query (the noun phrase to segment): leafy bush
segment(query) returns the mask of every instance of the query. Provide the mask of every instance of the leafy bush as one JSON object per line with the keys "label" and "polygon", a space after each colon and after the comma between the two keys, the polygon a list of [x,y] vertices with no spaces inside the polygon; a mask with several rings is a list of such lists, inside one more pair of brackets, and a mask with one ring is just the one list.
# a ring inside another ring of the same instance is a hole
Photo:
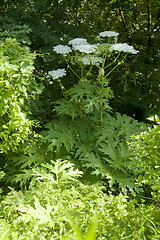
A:
{"label": "leafy bush", "polygon": [[35,95],[38,91],[38,85],[35,80],[32,74],[34,69],[33,63],[34,55],[30,53],[29,49],[20,45],[15,39],[6,39],[6,42],[1,42],[0,53],[1,58],[0,63],[0,94],[1,92],[0,101],[0,110],[1,114],[0,127],[0,152],[16,151],[19,145],[26,140],[31,132],[31,127],[32,123],[27,117],[27,112],[24,111],[24,103],[25,99]]}
{"label": "leafy bush", "polygon": [[[134,140],[131,144],[131,146],[133,150],[134,155],[132,168],[135,168],[135,171],[137,175],[137,179],[139,186],[142,186],[147,189],[151,187],[151,195],[157,202],[160,201],[160,126],[157,118],[157,124],[159,125],[154,125],[154,127],[153,128],[149,128],[148,131],[143,132],[139,135],[136,136],[132,139]],[[136,162],[136,165],[133,163]]]}

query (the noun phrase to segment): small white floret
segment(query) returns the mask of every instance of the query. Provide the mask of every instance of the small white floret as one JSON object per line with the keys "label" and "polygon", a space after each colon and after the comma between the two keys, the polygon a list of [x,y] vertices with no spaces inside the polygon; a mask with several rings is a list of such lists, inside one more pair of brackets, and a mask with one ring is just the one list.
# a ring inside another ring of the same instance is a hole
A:
{"label": "small white floret", "polygon": [[87,44],[87,39],[80,38],[76,38],[74,39],[69,41],[69,44],[73,46],[76,45]]}
{"label": "small white floret", "polygon": [[90,61],[88,57],[83,57],[81,60],[84,65],[90,65]]}
{"label": "small white floret", "polygon": [[92,57],[83,57],[81,60],[84,65],[90,65],[92,63],[93,64],[97,64],[98,66],[101,62],[102,64],[102,58],[97,58],[99,57],[90,56]]}
{"label": "small white floret", "polygon": [[48,72],[48,76],[46,77],[52,77],[53,79],[57,79],[66,75],[66,70],[64,69],[58,69],[56,70],[50,71]]}
{"label": "small white floret", "polygon": [[74,45],[73,48],[75,50],[77,50],[81,52],[88,53],[92,53],[96,51],[96,46],[94,46],[90,44],[83,44],[79,45]]}
{"label": "small white floret", "polygon": [[98,64],[99,66],[99,63],[102,63],[102,58],[94,57],[92,56],[90,57],[93,64]]}
{"label": "small white floret", "polygon": [[106,31],[102,32],[98,35],[101,37],[116,37],[120,34],[119,33],[112,31]]}
{"label": "small white floret", "polygon": [[130,46],[126,43],[119,43],[115,44],[111,45],[111,46],[109,50],[112,51],[113,50],[118,51],[122,51],[128,53],[136,54],[140,51],[135,50],[133,47],[134,46]]}
{"label": "small white floret", "polygon": [[68,53],[72,52],[71,48],[65,45],[58,45],[54,47],[53,46],[53,51],[54,51],[63,55],[67,55]]}

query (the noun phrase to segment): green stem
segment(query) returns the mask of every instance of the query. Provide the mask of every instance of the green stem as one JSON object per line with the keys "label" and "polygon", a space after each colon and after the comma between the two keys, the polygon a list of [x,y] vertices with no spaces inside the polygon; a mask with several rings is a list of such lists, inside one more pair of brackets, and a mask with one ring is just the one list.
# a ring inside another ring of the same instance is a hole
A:
{"label": "green stem", "polygon": [[[100,125],[102,129],[103,117],[103,104],[100,100]],[[102,94],[101,95],[103,100],[103,93],[104,89],[102,84],[101,90]]]}
{"label": "green stem", "polygon": [[104,69],[106,59],[107,55],[108,54],[104,54],[103,56],[103,60],[102,67]]}
{"label": "green stem", "polygon": [[82,107],[81,102],[79,106],[80,108],[80,119],[82,119]]}
{"label": "green stem", "polygon": [[[69,96],[70,94],[68,90],[63,86],[60,80],[58,81],[62,90],[62,91],[66,92],[66,96]],[[67,99],[69,98],[67,97],[66,97]]]}
{"label": "green stem", "polygon": [[103,109],[102,103],[101,101],[100,104],[100,125],[102,129],[103,116],[103,110],[102,107]]}
{"label": "green stem", "polygon": [[120,65],[120,62],[123,62],[126,57],[127,57],[128,53],[127,53],[123,59],[114,66],[114,68],[112,68],[112,70],[104,77],[107,77],[111,74],[114,69]]}
{"label": "green stem", "polygon": [[86,75],[90,73],[93,67],[93,65],[91,65],[90,68],[85,75],[84,77],[85,79]]}
{"label": "green stem", "polygon": [[111,63],[105,67],[103,68],[105,69],[112,65],[112,64],[116,62],[119,57],[121,52],[119,52],[117,56],[112,63]]}
{"label": "green stem", "polygon": [[83,79],[83,65],[81,65],[81,79]]}
{"label": "green stem", "polygon": [[67,60],[64,55],[65,60],[67,64],[67,65],[74,74],[80,79],[82,78],[80,77],[79,77],[77,73],[72,69]]}

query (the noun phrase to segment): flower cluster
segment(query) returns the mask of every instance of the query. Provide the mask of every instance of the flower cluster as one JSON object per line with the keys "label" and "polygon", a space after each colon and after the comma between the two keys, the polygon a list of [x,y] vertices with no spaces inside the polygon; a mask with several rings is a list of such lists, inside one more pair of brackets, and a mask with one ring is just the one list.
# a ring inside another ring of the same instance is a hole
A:
{"label": "flower cluster", "polygon": [[87,39],[80,38],[76,38],[74,39],[69,41],[69,45],[75,46],[76,45],[87,44]]}
{"label": "flower cluster", "polygon": [[102,63],[102,58],[97,58],[99,57],[90,56],[92,57],[83,57],[81,60],[84,65],[90,65],[90,63],[99,65],[99,63]]}
{"label": "flower cluster", "polygon": [[[85,53],[92,53],[96,51],[96,45],[92,45],[88,43],[87,44],[87,40],[82,38],[76,38],[74,39],[69,41],[69,44],[72,45],[73,50],[75,50]],[[53,46],[53,51],[57,52],[58,53],[63,54],[64,56],[73,51],[72,50],[70,47],[63,45],[59,45],[54,47]]]}
{"label": "flower cluster", "polygon": [[67,46],[63,45],[58,45],[54,47],[53,46],[53,51],[54,51],[61,54],[66,55],[71,52],[72,52],[71,48]]}
{"label": "flower cluster", "polygon": [[118,43],[116,44],[111,45],[110,50],[110,51],[115,50],[116,51],[120,51],[121,52],[122,51],[128,53],[136,54],[140,51],[135,50],[133,47],[134,46],[130,46],[126,43],[121,44],[123,43]]}
{"label": "flower cluster", "polygon": [[92,53],[96,51],[96,46],[95,45],[87,44],[81,44],[77,45],[74,45],[73,48],[75,50],[77,50],[81,52],[88,53]]}
{"label": "flower cluster", "polygon": [[52,77],[53,79],[57,79],[66,75],[66,70],[64,69],[58,69],[56,70],[50,71],[48,72],[48,76],[46,77]]}
{"label": "flower cluster", "polygon": [[[53,48],[53,52],[54,51],[61,54],[65,56],[70,53],[72,52],[72,50],[78,51],[82,53],[86,53],[85,57],[84,54],[80,57],[79,61],[80,61],[85,65],[91,65],[89,64],[95,65],[99,65],[105,61],[103,57],[103,59],[99,56],[106,54],[109,56],[108,53],[110,51],[116,51],[128,53],[136,54],[140,51],[135,50],[132,45],[130,46],[126,43],[117,43],[110,45],[106,43],[91,44],[87,42],[87,39],[81,38],[76,38],[71,40],[67,43],[72,46],[70,47],[66,45],[58,45],[54,47]],[[49,71],[47,77],[52,77],[53,79],[57,79],[66,75],[66,70],[64,69],[56,69],[58,70]],[[104,37],[112,38],[112,37],[116,40],[119,33],[112,31],[104,31],[99,34],[99,37]],[[104,75],[104,69],[102,69],[99,74],[100,75]],[[92,53],[94,53],[95,56],[88,55]]]}
{"label": "flower cluster", "polygon": [[105,31],[103,32],[102,32],[98,35],[101,37],[116,37],[120,34],[113,31]]}

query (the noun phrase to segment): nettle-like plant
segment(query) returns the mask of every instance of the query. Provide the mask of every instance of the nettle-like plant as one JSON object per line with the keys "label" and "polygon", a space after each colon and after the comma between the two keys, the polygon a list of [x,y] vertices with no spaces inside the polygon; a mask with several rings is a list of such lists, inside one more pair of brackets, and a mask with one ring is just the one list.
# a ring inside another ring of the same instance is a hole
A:
{"label": "nettle-like plant", "polygon": [[[57,113],[58,121],[52,121],[45,126],[48,130],[43,132],[44,140],[48,145],[48,150],[56,152],[56,156],[69,156],[76,160],[86,173],[89,168],[93,174],[103,179],[108,179],[111,188],[116,182],[124,191],[127,187],[131,190],[135,188],[133,171],[130,167],[130,152],[127,145],[130,136],[145,130],[145,125],[140,123],[129,117],[118,114],[113,114],[108,102],[113,97],[113,93],[109,86],[109,77],[112,72],[123,63],[124,60],[129,53],[138,54],[137,50],[127,44],[116,43],[118,34],[110,31],[100,32],[98,38],[101,43],[93,44],[89,44],[86,39],[78,38],[69,41],[69,46],[59,45],[54,47],[53,50],[58,53],[63,55],[67,65],[67,69],[70,70],[77,79],[77,83],[69,89],[65,88],[60,78],[66,75],[66,70],[64,69],[49,71],[48,76],[52,85],[54,79],[57,79],[64,93],[64,98],[55,103],[54,111]],[[101,40],[106,37],[109,39],[107,43]],[[75,70],[75,63],[78,65]]]}
{"label": "nettle-like plant", "polygon": [[35,56],[31,53],[27,47],[23,47],[14,39],[6,39],[6,42],[1,42],[0,51],[0,118],[0,152],[17,151],[18,146],[28,138],[28,136],[31,132],[31,128],[32,122],[28,119],[24,110],[23,111],[25,99],[35,95],[38,91],[43,89],[38,89],[38,85],[35,80],[32,74],[34,69],[33,62]]}

